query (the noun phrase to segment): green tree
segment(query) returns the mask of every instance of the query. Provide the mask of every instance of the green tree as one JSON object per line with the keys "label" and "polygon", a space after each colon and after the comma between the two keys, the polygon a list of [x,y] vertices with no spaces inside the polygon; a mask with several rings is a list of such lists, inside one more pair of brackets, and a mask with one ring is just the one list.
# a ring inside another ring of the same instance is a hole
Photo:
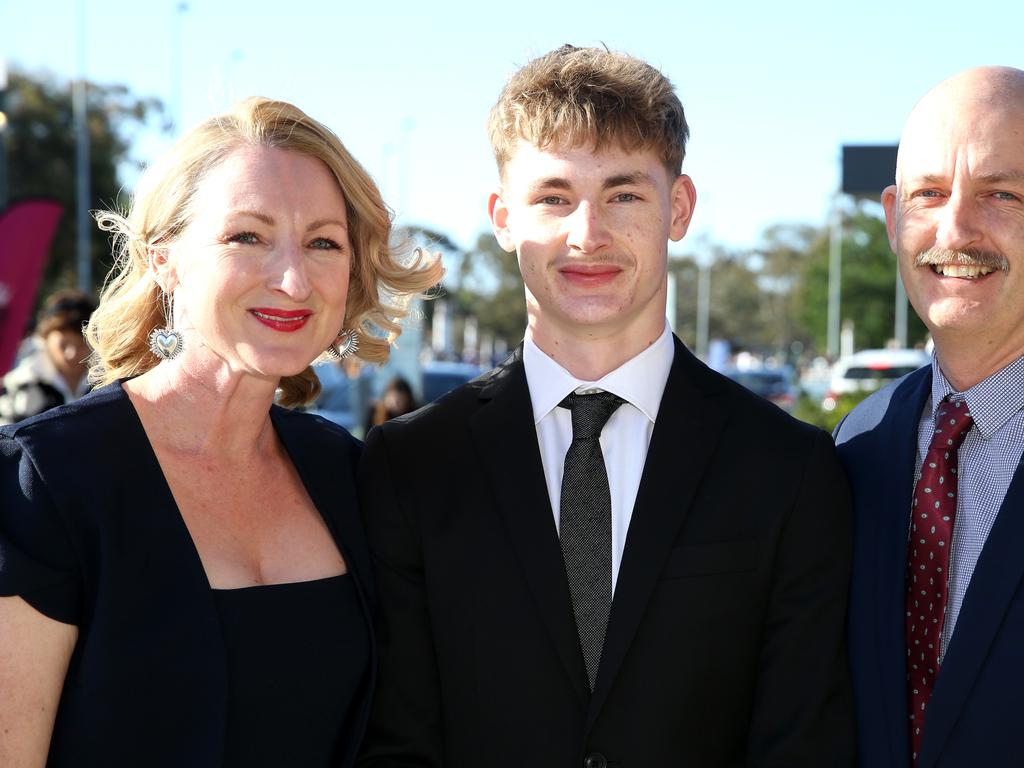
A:
{"label": "green tree", "polygon": [[[70,85],[48,74],[30,73],[14,68],[9,75],[7,106],[8,119],[7,142],[10,199],[44,196],[55,199],[65,208],[40,287],[40,297],[57,288],[74,286],[77,282],[76,253],[77,230],[76,217],[75,147],[76,142]],[[118,169],[130,161],[130,150],[135,134],[164,113],[157,99],[134,97],[124,85],[104,85],[88,84],[87,91],[91,186],[88,203],[90,210],[124,204]],[[109,238],[90,222],[92,271],[96,288],[112,263]]]}
{"label": "green tree", "polygon": [[[853,321],[856,349],[883,347],[894,335],[896,260],[890,249],[884,221],[873,212],[861,205],[845,214],[842,231],[841,289],[840,293],[841,321]],[[798,324],[819,350],[825,350],[827,331],[829,249],[829,232],[824,228],[810,244],[806,266],[797,292],[795,308]],[[927,332],[923,324],[911,310],[908,320],[908,343],[912,346],[923,341]]]}

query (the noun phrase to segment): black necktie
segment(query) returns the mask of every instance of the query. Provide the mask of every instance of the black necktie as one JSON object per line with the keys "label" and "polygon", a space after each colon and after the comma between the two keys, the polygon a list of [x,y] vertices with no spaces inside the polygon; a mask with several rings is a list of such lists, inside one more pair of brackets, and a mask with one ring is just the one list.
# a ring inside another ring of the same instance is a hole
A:
{"label": "black necktie", "polygon": [[625,401],[610,392],[586,395],[570,394],[559,404],[571,411],[573,431],[571,444],[566,454],[561,489],[559,531],[562,552],[590,688],[593,689],[600,660],[611,607],[611,501],[607,472],[599,441],[601,432],[610,415]]}

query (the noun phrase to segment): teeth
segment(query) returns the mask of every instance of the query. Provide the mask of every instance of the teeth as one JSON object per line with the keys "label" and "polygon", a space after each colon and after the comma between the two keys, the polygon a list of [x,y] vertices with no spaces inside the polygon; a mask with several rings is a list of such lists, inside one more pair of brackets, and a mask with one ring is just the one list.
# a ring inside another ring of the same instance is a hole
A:
{"label": "teeth", "polygon": [[945,276],[971,279],[986,275],[994,271],[994,268],[978,266],[970,266],[962,265],[947,264],[943,265],[932,265],[932,269],[937,273]]}
{"label": "teeth", "polygon": [[271,315],[259,312],[254,310],[252,313],[261,318],[279,322],[296,322],[304,319],[304,317],[288,317],[288,318]]}

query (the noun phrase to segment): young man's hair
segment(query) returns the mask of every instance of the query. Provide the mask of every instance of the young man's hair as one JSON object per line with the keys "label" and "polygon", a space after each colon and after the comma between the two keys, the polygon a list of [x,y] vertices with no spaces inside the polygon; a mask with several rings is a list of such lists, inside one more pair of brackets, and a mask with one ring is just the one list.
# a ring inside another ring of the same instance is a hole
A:
{"label": "young man's hair", "polygon": [[488,129],[499,172],[503,172],[520,138],[542,149],[554,145],[577,147],[588,145],[599,151],[609,146],[618,146],[628,151],[654,151],[672,176],[680,174],[689,132],[683,108],[669,80],[659,71],[645,62],[620,52],[565,45],[529,62],[512,76],[489,115]]}

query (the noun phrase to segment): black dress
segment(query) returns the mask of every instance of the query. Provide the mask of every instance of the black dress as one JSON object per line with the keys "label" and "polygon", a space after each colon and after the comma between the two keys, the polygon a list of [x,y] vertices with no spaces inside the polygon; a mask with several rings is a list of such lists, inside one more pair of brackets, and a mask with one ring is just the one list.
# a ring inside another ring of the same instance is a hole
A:
{"label": "black dress", "polygon": [[[219,768],[238,743],[232,734],[240,696],[231,689],[243,657],[234,654],[237,627],[223,623],[213,591],[136,412],[121,385],[102,387],[76,402],[0,430],[0,596],[19,595],[47,616],[78,627],[79,634],[66,677],[54,727],[48,766],[102,767]],[[318,417],[273,406],[271,422],[347,564],[350,595],[319,596],[321,616],[307,615],[308,622],[347,627],[343,643],[317,643],[308,630],[291,639],[304,643],[301,662],[311,686],[345,666],[352,686],[337,690],[329,707],[333,719],[324,740],[339,738],[335,766],[350,766],[367,721],[375,664],[372,638],[370,565],[354,489],[354,472],[361,444],[338,427]],[[316,709],[327,693],[289,693],[289,707],[306,707],[305,697],[317,696]],[[244,676],[243,686],[260,683]]]}
{"label": "black dress", "polygon": [[367,630],[361,622],[352,622],[350,617],[359,615],[358,597],[349,574],[311,581],[214,591],[224,635],[228,672],[228,693],[224,768],[277,768],[281,766],[328,767],[339,749],[351,736],[348,729],[353,701],[364,677],[369,653]]}

